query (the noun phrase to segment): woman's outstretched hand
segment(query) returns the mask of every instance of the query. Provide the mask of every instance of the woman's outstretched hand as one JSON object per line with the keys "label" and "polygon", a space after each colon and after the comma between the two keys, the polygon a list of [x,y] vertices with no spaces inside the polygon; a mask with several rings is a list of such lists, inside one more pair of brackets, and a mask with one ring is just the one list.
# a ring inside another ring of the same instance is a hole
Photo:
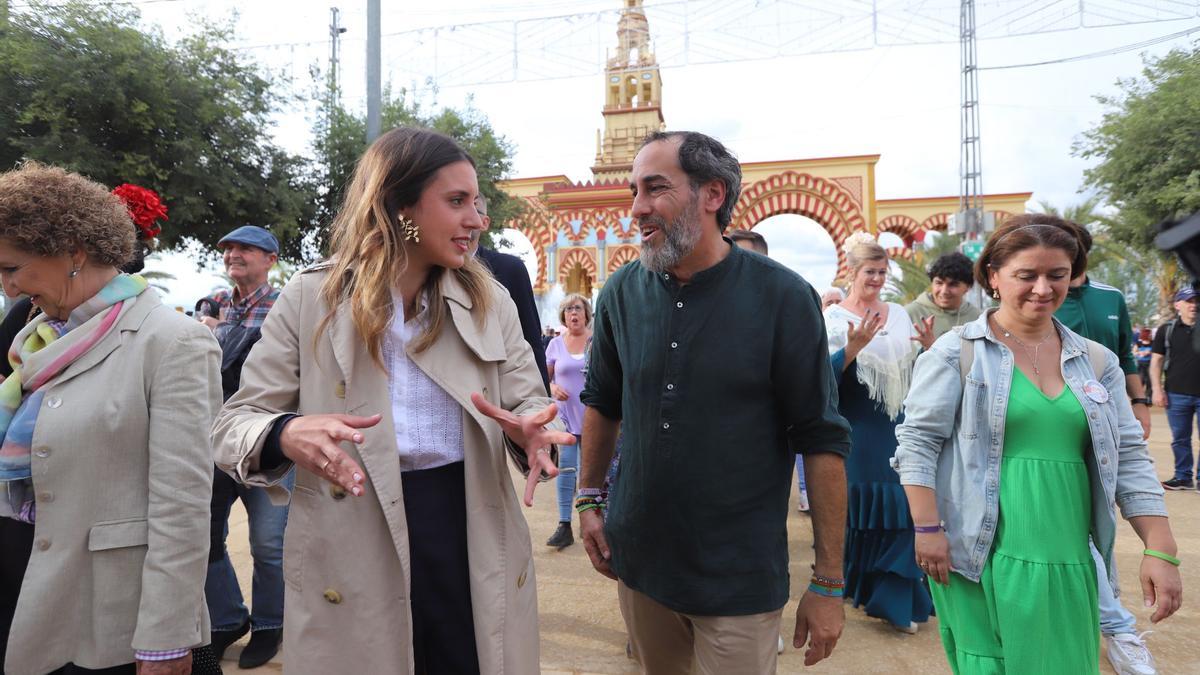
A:
{"label": "woman's outstretched hand", "polygon": [[364,492],[365,471],[338,445],[343,442],[361,444],[365,438],[359,429],[372,427],[381,421],[382,416],[378,414],[367,417],[339,414],[323,414],[294,417],[286,423],[280,436],[280,444],[283,454],[299,467],[319,476],[356,496],[361,496]]}
{"label": "woman's outstretched hand", "polygon": [[551,458],[550,445],[573,445],[576,441],[575,436],[567,432],[548,429],[544,426],[556,419],[558,412],[557,406],[553,403],[540,411],[525,415],[517,415],[491,403],[478,393],[471,393],[472,402],[480,412],[498,422],[506,436],[525,451],[530,469],[524,495],[525,506],[532,506],[535,489],[543,472],[550,477],[558,476],[558,470]]}

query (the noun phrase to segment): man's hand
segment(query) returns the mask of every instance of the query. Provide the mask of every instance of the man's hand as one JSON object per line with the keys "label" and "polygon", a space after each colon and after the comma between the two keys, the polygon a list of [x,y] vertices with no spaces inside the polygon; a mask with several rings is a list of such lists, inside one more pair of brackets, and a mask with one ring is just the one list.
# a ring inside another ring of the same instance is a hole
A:
{"label": "man's hand", "polygon": [[176,659],[164,661],[136,661],[136,671],[137,675],[190,675],[192,671],[192,656],[190,652],[184,656]]}
{"label": "man's hand", "polygon": [[280,438],[281,452],[299,467],[341,487],[356,497],[364,494],[364,472],[350,456],[338,446],[343,442],[362,444],[365,436],[358,430],[371,427],[381,422],[382,416],[378,414],[367,417],[339,414],[307,415],[293,418],[284,425]]}
{"label": "man's hand", "polygon": [[800,601],[796,616],[796,624],[793,641],[793,647],[800,650],[807,641],[808,647],[805,652],[805,666],[812,666],[831,655],[843,631],[845,616],[842,599],[822,596],[806,590]]}
{"label": "man's hand", "polygon": [[1152,399],[1154,405],[1166,409],[1169,404],[1169,399],[1165,389],[1160,388],[1154,391]]}
{"label": "man's hand", "polygon": [[539,412],[519,416],[491,403],[478,393],[471,393],[471,401],[480,412],[498,422],[504,434],[516,444],[525,450],[530,470],[524,495],[524,502],[527,507],[533,506],[534,491],[543,472],[549,477],[556,477],[559,472],[550,455],[550,445],[573,445],[577,442],[573,434],[548,429],[544,426],[556,419],[558,412],[556,404],[551,404]]}
{"label": "man's hand", "polygon": [[614,580],[618,579],[610,566],[611,552],[606,541],[603,530],[604,523],[598,509],[591,509],[579,514],[581,538],[585,549],[594,568],[603,575]]}
{"label": "man's hand", "polygon": [[1150,435],[1151,427],[1151,419],[1149,407],[1140,403],[1132,405],[1132,412],[1142,427],[1144,434],[1144,440],[1148,440]]}
{"label": "man's hand", "polygon": [[924,350],[928,351],[936,340],[937,336],[934,331],[934,324],[935,318],[932,316],[928,316],[913,324],[916,335],[909,339],[920,343]]}

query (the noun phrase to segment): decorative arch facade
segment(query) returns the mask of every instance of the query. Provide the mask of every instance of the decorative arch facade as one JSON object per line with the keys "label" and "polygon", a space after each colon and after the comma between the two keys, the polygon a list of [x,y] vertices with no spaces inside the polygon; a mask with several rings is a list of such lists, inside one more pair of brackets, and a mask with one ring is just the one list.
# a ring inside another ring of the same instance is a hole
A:
{"label": "decorative arch facade", "polygon": [[565,283],[568,275],[577,264],[592,278],[593,283],[599,279],[597,262],[592,251],[584,248],[572,248],[564,251],[558,266],[557,278],[559,283]]}
{"label": "decorative arch facade", "polygon": [[853,196],[837,183],[810,174],[791,171],[784,171],[753,183],[744,189],[734,209],[732,227],[739,229],[750,229],[771,216],[788,213],[803,215],[817,222],[829,233],[837,250],[839,274],[845,270],[845,259],[842,245],[852,232],[869,230],[866,219]]}
{"label": "decorative arch facade", "polygon": [[609,250],[606,268],[607,275],[610,276],[618,269],[624,265],[637,259],[640,255],[640,251],[638,247],[633,245],[621,245]]}

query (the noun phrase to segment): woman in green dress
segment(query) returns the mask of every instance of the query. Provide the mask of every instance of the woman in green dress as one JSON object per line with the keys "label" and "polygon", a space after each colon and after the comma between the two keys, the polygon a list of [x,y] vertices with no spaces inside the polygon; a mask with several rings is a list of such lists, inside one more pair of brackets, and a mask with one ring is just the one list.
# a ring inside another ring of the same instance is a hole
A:
{"label": "woman in green dress", "polygon": [[906,491],[914,523],[917,563],[928,573],[946,654],[954,673],[1096,673],[1099,669],[1099,624],[1094,564],[1087,543],[1092,537],[1110,569],[1116,527],[1115,502],[1145,544],[1140,573],[1142,586],[1156,607],[1151,621],[1161,621],[1180,608],[1182,593],[1176,546],[1140,427],[1133,415],[1116,355],[1066,329],[1052,317],[1066,295],[1070,279],[1086,266],[1086,254],[1076,239],[1061,229],[1013,221],[996,230],[976,265],[975,279],[1000,305],[961,330],[944,335],[917,362],[893,464]]}

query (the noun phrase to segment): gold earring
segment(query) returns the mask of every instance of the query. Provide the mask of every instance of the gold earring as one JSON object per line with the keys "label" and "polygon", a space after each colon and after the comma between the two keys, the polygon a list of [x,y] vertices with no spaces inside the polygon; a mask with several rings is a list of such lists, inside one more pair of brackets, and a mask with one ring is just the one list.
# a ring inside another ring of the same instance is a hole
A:
{"label": "gold earring", "polygon": [[415,243],[419,243],[419,230],[412,220],[402,215],[398,216],[398,223],[402,230],[405,241],[411,241]]}
{"label": "gold earring", "polygon": [[997,289],[993,289],[992,296],[995,299],[1000,299],[1000,297],[999,293]]}

